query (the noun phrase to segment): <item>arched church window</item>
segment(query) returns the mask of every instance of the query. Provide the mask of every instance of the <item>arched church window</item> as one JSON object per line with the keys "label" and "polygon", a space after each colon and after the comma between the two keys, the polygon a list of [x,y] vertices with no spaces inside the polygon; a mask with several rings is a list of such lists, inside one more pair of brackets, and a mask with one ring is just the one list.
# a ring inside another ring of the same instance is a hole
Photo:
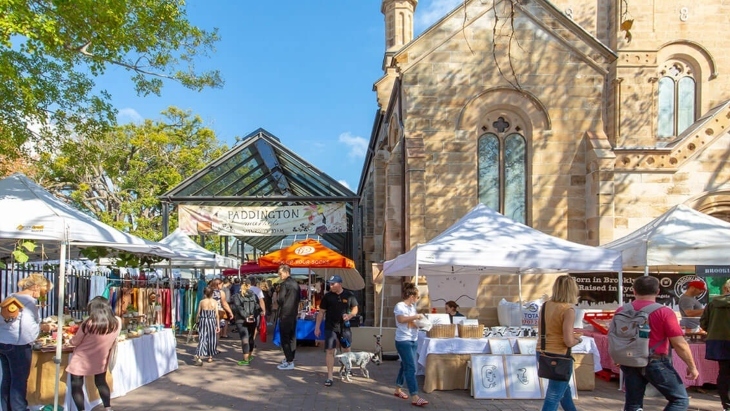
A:
{"label": "arched church window", "polygon": [[517,131],[507,132],[510,123],[502,117],[492,124],[498,133],[488,132],[478,138],[478,193],[480,202],[499,212],[515,221],[526,224],[526,186],[527,182],[526,167],[527,154],[526,149],[526,141],[523,135]]}
{"label": "arched church window", "polygon": [[696,99],[697,91],[693,71],[690,66],[679,60],[670,60],[662,66],[658,83],[658,104],[657,137],[666,137],[677,136],[693,124],[696,118]]}

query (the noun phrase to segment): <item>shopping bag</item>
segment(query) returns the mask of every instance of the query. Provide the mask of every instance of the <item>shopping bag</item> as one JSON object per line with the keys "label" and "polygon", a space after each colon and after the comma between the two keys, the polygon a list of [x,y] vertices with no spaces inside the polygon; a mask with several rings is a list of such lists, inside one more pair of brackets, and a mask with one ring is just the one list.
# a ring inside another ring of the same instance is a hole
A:
{"label": "shopping bag", "polygon": [[260,318],[259,331],[260,341],[265,343],[266,341],[267,343],[267,326],[266,319],[263,317]]}
{"label": "shopping bag", "polygon": [[117,354],[118,350],[117,341],[115,340],[110,349],[108,356],[107,364],[107,368],[109,372],[112,372],[116,364],[117,360]]}

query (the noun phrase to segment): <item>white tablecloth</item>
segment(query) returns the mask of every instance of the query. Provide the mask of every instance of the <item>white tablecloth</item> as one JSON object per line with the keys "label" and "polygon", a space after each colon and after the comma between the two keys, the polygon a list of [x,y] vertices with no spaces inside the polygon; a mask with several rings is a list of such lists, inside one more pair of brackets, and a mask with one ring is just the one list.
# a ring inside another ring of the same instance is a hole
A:
{"label": "white tablecloth", "polygon": [[[112,372],[113,382],[113,390],[111,394],[111,398],[121,397],[133,390],[149,383],[168,373],[178,369],[178,364],[176,348],[176,340],[172,329],[165,329],[156,333],[145,335],[118,343],[117,359],[115,367]],[[77,411],[69,390],[66,396],[65,410]],[[91,403],[86,402],[85,409],[89,410],[100,404],[101,399]],[[66,384],[70,388],[70,375]]]}
{"label": "white tablecloth", "polygon": [[[419,333],[418,346],[417,350],[418,358],[418,365],[417,374],[422,376],[425,371],[426,362],[428,354],[471,354],[490,353],[489,338],[472,339],[470,338],[432,338],[426,337],[423,333]],[[594,371],[598,371],[602,370],[600,358],[600,353],[593,338],[589,337],[582,337],[582,342],[571,349],[573,353],[592,353],[594,360]],[[517,341],[518,337],[501,337],[500,339],[508,339],[513,347],[513,352],[519,353]]]}

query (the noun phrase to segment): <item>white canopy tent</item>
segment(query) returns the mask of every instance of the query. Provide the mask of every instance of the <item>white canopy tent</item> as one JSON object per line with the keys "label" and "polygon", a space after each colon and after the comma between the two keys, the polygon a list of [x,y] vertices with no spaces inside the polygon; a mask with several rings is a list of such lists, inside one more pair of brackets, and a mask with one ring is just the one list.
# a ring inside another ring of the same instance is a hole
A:
{"label": "white canopy tent", "polygon": [[[168,258],[187,259],[186,255],[178,253],[161,244],[142,239],[120,231],[70,206],[54,196],[21,173],[16,173],[0,181],[0,256],[7,256],[14,250],[18,240],[33,240],[38,246],[34,253],[26,252],[34,260],[59,259],[58,296],[58,317],[63,318],[64,291],[66,260],[72,255],[77,256],[81,248],[99,246],[136,253]],[[60,361],[56,361],[56,383],[54,399],[54,409],[58,409],[58,396],[60,372]],[[62,352],[62,338],[57,341],[56,358],[60,360]]]}
{"label": "white canopy tent", "polygon": [[236,258],[223,256],[208,250],[196,243],[190,238],[179,228],[158,242],[178,252],[185,254],[189,258],[183,259],[172,258],[168,263],[163,263],[156,265],[160,267],[191,268],[238,268],[241,262]]}
{"label": "white canopy tent", "polygon": [[[554,237],[512,220],[479,203],[467,214],[446,230],[425,244],[419,244],[406,253],[384,263],[383,276],[425,276],[463,275],[472,276],[514,274],[520,275],[519,280],[521,302],[521,274],[528,273],[585,272],[620,272],[622,267],[620,252],[580,244]],[[381,326],[383,301],[381,299]]]}
{"label": "white canopy tent", "polygon": [[604,248],[621,252],[624,267],[641,266],[694,265],[730,265],[730,223],[702,213],[684,205],[677,205],[633,233],[601,246]]}

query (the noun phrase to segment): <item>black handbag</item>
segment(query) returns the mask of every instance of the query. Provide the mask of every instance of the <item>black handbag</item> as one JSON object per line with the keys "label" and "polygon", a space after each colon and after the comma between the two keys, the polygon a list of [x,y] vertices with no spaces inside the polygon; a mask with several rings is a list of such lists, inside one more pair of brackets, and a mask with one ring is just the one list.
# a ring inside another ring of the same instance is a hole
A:
{"label": "black handbag", "polygon": [[540,315],[541,319],[540,328],[540,350],[538,353],[538,377],[560,381],[569,381],[573,372],[573,364],[574,360],[571,354],[571,347],[568,348],[565,355],[545,352],[545,333],[546,329],[545,324],[545,302],[542,306]]}

